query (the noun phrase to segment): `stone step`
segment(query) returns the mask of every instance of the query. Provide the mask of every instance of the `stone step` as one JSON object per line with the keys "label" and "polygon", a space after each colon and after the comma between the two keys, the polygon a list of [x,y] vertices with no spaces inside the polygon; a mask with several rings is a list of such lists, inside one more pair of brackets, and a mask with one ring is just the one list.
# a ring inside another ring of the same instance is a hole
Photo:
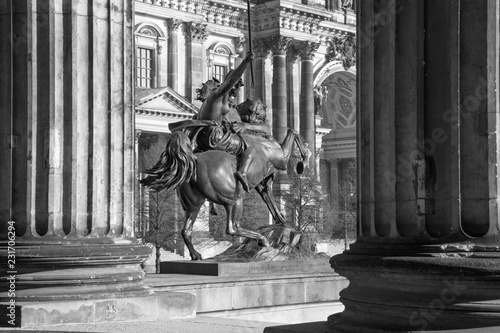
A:
{"label": "stone step", "polygon": [[[161,291],[145,296],[105,299],[72,300],[45,302],[17,302],[14,313],[17,327],[26,328],[68,323],[116,322],[127,321],[153,321],[183,318],[191,318],[195,316],[196,299],[194,295],[188,293]],[[5,304],[0,304],[0,315],[2,319],[6,318],[9,310]],[[3,323],[1,327],[9,327],[7,323]]]}

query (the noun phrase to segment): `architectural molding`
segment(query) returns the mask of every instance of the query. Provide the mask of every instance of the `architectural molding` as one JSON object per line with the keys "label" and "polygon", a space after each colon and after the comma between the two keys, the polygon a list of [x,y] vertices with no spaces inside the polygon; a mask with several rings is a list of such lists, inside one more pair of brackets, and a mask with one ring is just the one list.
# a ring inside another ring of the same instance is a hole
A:
{"label": "architectural molding", "polygon": [[167,37],[166,36],[163,30],[156,24],[152,22],[143,22],[136,25],[134,30],[136,34],[138,34],[153,38],[159,38],[163,39]]}
{"label": "architectural molding", "polygon": [[[332,74],[339,71],[345,71],[342,61],[338,60],[334,60],[336,61],[329,62],[325,62],[322,67],[318,70],[315,72],[314,86],[320,86],[326,78],[327,78]],[[356,75],[356,67],[354,66],[347,70],[348,72],[354,74],[352,75]]]}

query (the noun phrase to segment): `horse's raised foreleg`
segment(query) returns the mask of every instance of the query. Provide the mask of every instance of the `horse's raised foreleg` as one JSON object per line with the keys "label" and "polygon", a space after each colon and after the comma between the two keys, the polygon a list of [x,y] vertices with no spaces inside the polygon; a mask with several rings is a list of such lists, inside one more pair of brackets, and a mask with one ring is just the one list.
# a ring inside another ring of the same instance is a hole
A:
{"label": "horse's raised foreleg", "polygon": [[295,131],[291,129],[288,129],[287,133],[282,143],[281,144],[281,148],[283,152],[283,156],[284,160],[283,159],[284,164],[284,168],[285,170],[290,157],[293,150],[293,144],[296,138],[298,138],[299,134]]}
{"label": "horse's raised foreleg", "polygon": [[272,181],[274,177],[274,173],[268,176],[263,180],[254,188],[258,193],[266,204],[275,222],[282,225],[285,224],[285,219],[281,213],[277,208],[275,203],[274,198],[270,193],[270,188]]}
{"label": "horse's raised foreleg", "polygon": [[202,260],[202,256],[194,249],[192,242],[192,231],[194,223],[195,222],[201,207],[196,208],[198,209],[190,210],[185,210],[185,223],[181,233],[185,243],[188,248],[192,260]]}
{"label": "horse's raised foreleg", "polygon": [[268,247],[270,246],[270,242],[266,237],[258,232],[253,231],[245,229],[240,226],[240,219],[242,214],[243,208],[243,199],[239,198],[234,205],[225,205],[226,210],[227,214],[227,225],[226,234],[233,236],[245,237],[258,240],[263,246]]}
{"label": "horse's raised foreleg", "polygon": [[[289,128],[287,134],[281,145],[286,163],[288,163],[290,157],[293,151],[293,143],[295,143],[301,155],[302,160],[307,164],[311,153],[306,146],[302,141],[297,131],[290,129]],[[301,173],[303,172],[298,172]]]}

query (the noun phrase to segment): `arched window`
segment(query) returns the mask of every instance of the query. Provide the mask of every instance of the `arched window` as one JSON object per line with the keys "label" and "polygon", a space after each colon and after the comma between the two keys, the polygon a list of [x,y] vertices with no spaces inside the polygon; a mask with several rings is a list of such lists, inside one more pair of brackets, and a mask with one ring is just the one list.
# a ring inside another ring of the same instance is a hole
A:
{"label": "arched window", "polygon": [[153,88],[157,86],[159,69],[159,63],[158,56],[162,50],[162,43],[165,39],[165,38],[160,29],[151,24],[143,23],[136,26],[136,86],[143,88]]}
{"label": "arched window", "polygon": [[207,50],[207,59],[208,79],[215,78],[221,82],[223,81],[228,71],[234,68],[235,60],[237,56],[230,46],[226,44],[218,43],[215,44]]}

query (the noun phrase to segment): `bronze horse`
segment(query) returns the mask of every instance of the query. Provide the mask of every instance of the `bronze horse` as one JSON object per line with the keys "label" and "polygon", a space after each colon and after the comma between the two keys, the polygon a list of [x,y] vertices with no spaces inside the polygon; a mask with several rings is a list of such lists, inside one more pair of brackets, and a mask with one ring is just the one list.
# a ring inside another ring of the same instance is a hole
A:
{"label": "bronze horse", "polygon": [[[150,175],[141,181],[142,185],[149,186],[154,190],[160,190],[166,188],[177,188],[179,198],[185,213],[185,224],[182,230],[182,236],[189,250],[192,260],[202,260],[201,255],[194,249],[191,238],[193,225],[202,206],[207,198],[211,202],[224,206],[227,214],[227,220],[226,233],[234,236],[241,236],[259,240],[261,245],[268,247],[270,242],[266,237],[258,232],[245,229],[240,226],[240,220],[243,208],[243,200],[246,194],[241,183],[234,177],[238,164],[238,157],[223,151],[212,150],[194,154],[191,145],[191,141],[187,134],[181,131],[175,131],[172,136],[158,163],[151,169],[146,172]],[[273,180],[274,169],[285,170],[291,155],[294,142],[297,146],[303,161],[307,163],[310,152],[301,140],[297,132],[289,129],[281,146],[275,139],[268,139],[258,136],[242,134],[247,142],[257,149],[248,171],[248,181],[250,188],[255,188],[265,201],[273,216],[279,222],[284,223],[284,219],[276,208],[269,191],[269,182]]]}

